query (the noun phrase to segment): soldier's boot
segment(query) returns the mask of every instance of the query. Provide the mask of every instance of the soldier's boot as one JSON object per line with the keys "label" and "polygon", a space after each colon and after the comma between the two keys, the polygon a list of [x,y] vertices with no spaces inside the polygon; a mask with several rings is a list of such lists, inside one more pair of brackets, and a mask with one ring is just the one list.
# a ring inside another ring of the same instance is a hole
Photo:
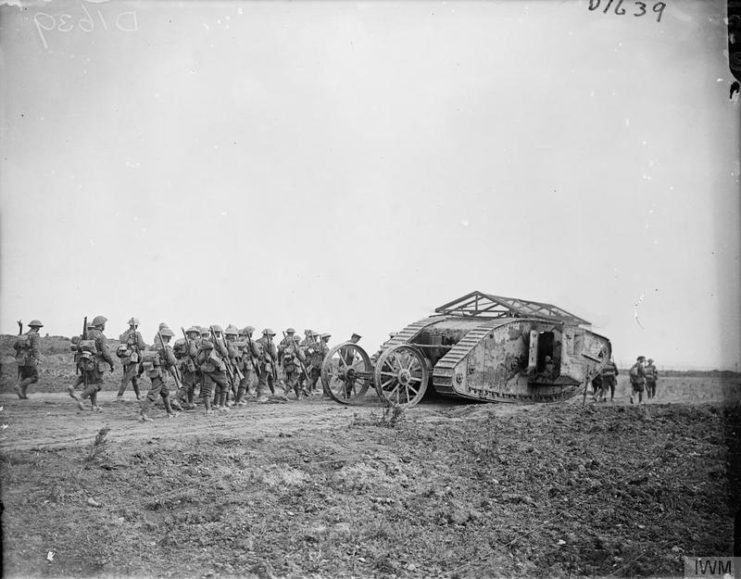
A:
{"label": "soldier's boot", "polygon": [[221,393],[220,404],[222,410],[227,412],[231,410],[227,404],[228,394],[229,394],[227,390],[227,392],[223,392]]}
{"label": "soldier's boot", "polygon": [[210,393],[206,393],[206,394],[203,398],[206,411],[207,414],[213,414],[213,412]]}
{"label": "soldier's boot", "polygon": [[242,399],[245,393],[245,391],[244,387],[240,386],[237,391],[237,393],[235,399],[235,405],[238,406],[242,406],[246,404],[246,403],[242,401]]}
{"label": "soldier's boot", "polygon": [[118,391],[116,401],[118,402],[122,402],[127,383],[127,381],[122,380]]}
{"label": "soldier's boot", "polygon": [[21,382],[20,387],[21,395],[22,399],[26,399],[28,398],[27,394],[27,390],[29,386],[33,381],[33,379],[26,379]]}
{"label": "soldier's boot", "polygon": [[80,410],[85,410],[85,406],[75,391],[75,389],[74,385],[70,385],[67,389],[68,393],[69,393],[70,397],[77,401],[77,405]]}
{"label": "soldier's boot", "polygon": [[22,393],[21,386],[17,384],[13,388],[16,394],[18,395],[19,399],[23,399],[24,397]]}
{"label": "soldier's boot", "polygon": [[102,411],[101,407],[97,404],[97,392],[94,392],[90,394],[91,405],[91,410],[94,412],[100,412]]}
{"label": "soldier's boot", "polygon": [[151,421],[151,419],[148,414],[150,406],[149,400],[145,398],[144,400],[140,401],[140,419],[142,422]]}
{"label": "soldier's boot", "polygon": [[134,377],[133,379],[132,377],[132,384],[133,388],[136,398],[137,401],[141,400],[141,397],[138,378]]}
{"label": "soldier's boot", "polygon": [[256,401],[261,402],[266,401],[267,397],[265,393],[265,387],[262,383],[258,383],[256,390]]}
{"label": "soldier's boot", "polygon": [[173,410],[172,401],[171,401],[169,396],[167,396],[163,398],[163,402],[168,416],[168,418],[173,418],[175,417],[179,414]]}

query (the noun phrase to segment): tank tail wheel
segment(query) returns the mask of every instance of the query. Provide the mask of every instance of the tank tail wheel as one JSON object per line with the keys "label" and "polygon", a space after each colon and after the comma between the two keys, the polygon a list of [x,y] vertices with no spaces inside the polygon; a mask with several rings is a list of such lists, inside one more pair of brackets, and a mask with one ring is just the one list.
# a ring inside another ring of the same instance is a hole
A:
{"label": "tank tail wheel", "polygon": [[375,387],[380,398],[387,404],[394,404],[412,407],[422,399],[426,391],[430,374],[428,362],[424,355],[418,349],[413,346],[406,344],[387,349],[379,358],[374,371]]}
{"label": "tank tail wheel", "polygon": [[355,404],[362,401],[373,380],[373,368],[369,357],[363,348],[352,342],[345,342],[334,347],[328,352],[323,362],[321,370],[321,377],[324,389],[335,401],[344,404]]}

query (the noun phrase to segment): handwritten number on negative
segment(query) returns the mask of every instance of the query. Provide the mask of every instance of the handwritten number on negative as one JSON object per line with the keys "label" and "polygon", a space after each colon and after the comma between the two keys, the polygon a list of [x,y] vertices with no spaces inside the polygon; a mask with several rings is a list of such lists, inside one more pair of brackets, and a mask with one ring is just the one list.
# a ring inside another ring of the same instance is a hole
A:
{"label": "handwritten number on negative", "polygon": [[[607,14],[613,6],[614,0],[589,0],[588,7],[590,11],[596,11],[602,6],[602,13]],[[640,17],[648,14],[648,3],[638,0],[634,0],[633,3],[636,11],[630,13],[635,17]],[[666,5],[666,2],[656,2],[651,5],[651,9],[657,16],[657,22],[660,22]],[[628,12],[623,6],[625,0],[617,0],[613,10],[615,14],[622,16]]]}

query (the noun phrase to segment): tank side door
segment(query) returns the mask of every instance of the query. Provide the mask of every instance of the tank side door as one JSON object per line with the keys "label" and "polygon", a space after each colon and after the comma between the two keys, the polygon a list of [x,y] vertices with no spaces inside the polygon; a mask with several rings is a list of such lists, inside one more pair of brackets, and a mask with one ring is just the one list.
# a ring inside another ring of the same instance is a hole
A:
{"label": "tank side door", "polygon": [[539,332],[536,330],[530,330],[529,335],[529,344],[528,367],[527,369],[528,373],[534,372],[537,368],[538,356],[538,348]]}

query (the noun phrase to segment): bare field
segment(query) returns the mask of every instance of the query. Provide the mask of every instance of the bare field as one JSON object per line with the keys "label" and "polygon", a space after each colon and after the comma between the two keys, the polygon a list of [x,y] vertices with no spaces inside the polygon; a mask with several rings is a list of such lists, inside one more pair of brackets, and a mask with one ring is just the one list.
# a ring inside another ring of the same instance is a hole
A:
{"label": "bare field", "polygon": [[614,403],[583,403],[581,395],[562,405],[479,405],[432,399],[402,414],[387,413],[371,392],[363,406],[348,408],[323,399],[256,404],[211,417],[196,409],[169,421],[161,410],[151,423],[138,423],[136,402],[114,403],[118,372],[110,377],[100,414],[79,411],[63,390],[74,378],[71,368],[47,362],[42,385],[24,402],[8,392],[7,379],[0,395],[0,480],[3,496],[3,567],[5,576],[284,577],[681,576],[681,555],[731,555],[733,514],[740,504],[739,431],[741,416],[738,382],[682,377],[661,379],[656,403],[629,406],[625,379],[622,375]]}

